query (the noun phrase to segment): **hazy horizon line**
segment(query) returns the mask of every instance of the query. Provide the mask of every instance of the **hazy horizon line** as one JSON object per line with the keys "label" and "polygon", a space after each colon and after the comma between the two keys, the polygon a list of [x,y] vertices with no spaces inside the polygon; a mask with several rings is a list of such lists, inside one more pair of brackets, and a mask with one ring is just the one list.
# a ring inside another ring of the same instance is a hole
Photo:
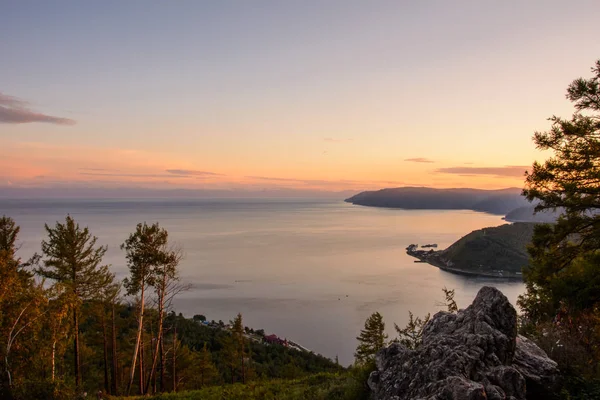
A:
{"label": "hazy horizon line", "polygon": [[484,191],[517,190],[522,189],[517,187],[509,187],[497,189],[489,189],[473,187],[461,187],[439,188],[427,186],[418,186],[408,185],[404,186],[365,190],[332,190],[310,189],[281,188],[245,189],[241,188],[219,189],[173,188],[120,187],[79,187],[75,186],[57,187],[16,187],[6,186],[0,187],[0,199],[41,199],[45,198],[58,199],[69,199],[100,198],[104,199],[133,198],[233,198],[339,198],[343,200],[348,197],[367,191],[375,191],[389,189],[413,188],[418,189],[451,190],[480,190]]}

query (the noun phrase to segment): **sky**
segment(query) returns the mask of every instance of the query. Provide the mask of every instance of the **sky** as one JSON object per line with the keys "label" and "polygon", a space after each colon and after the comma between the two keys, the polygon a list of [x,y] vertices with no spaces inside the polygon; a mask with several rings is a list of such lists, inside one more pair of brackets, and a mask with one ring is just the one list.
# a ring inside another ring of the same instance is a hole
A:
{"label": "sky", "polygon": [[569,117],[574,110],[565,97],[566,86],[575,78],[591,75],[590,68],[600,56],[600,1],[582,1],[399,1],[310,0],[200,1],[61,1],[0,0],[0,192],[12,189],[199,189],[236,193],[286,191],[338,192],[408,186],[500,188],[522,187],[525,169],[549,156],[537,151],[531,139],[533,132],[547,130],[551,115]]}

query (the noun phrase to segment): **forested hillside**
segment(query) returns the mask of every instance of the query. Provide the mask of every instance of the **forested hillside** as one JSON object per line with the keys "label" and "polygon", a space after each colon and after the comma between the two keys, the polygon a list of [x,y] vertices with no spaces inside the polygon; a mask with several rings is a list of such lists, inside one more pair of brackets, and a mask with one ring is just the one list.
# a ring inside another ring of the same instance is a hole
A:
{"label": "forested hillside", "polygon": [[469,271],[485,273],[495,271],[506,271],[512,273],[521,273],[522,268],[528,265],[527,245],[531,242],[535,224],[531,223],[515,223],[477,230],[472,232],[460,239],[445,250],[438,253],[448,262],[451,267]]}
{"label": "forested hillside", "polygon": [[0,399],[64,399],[77,398],[85,393],[99,393],[117,395],[148,394],[198,389],[213,385],[244,383],[278,378],[295,379],[319,372],[335,373],[345,371],[336,362],[303,349],[286,339],[244,326],[241,313],[227,323],[206,320],[205,316],[198,314],[191,319],[176,313],[171,306],[173,298],[190,288],[179,280],[178,269],[181,251],[168,242],[168,232],[158,225],[139,224],[122,246],[130,274],[120,283],[102,260],[106,250],[88,230],[79,226],[69,215],[63,223],[57,222],[55,226],[46,226],[47,237],[41,242],[41,252],[24,261],[17,256],[19,227],[8,217],[0,217],[0,354],[3,360],[0,377]]}

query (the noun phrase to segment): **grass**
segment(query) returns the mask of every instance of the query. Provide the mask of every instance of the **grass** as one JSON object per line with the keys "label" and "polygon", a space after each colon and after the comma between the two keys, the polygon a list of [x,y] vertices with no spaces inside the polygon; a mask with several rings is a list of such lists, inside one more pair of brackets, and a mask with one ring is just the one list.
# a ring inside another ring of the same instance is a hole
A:
{"label": "grass", "polygon": [[303,400],[307,399],[322,400],[357,400],[368,399],[368,391],[366,385],[367,371],[355,369],[338,373],[320,373],[299,379],[278,379],[252,382],[247,384],[238,383],[220,386],[211,386],[200,390],[161,394],[150,397],[113,398],[116,399],[141,400],[245,400]]}

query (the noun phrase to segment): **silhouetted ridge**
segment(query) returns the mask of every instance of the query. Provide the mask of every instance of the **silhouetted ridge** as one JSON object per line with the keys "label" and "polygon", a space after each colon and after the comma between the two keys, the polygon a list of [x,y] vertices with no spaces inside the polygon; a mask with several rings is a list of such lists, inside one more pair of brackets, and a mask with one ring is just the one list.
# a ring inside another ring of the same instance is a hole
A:
{"label": "silhouetted ridge", "polygon": [[422,187],[403,187],[401,188],[392,188],[375,191],[364,191],[345,200],[349,203],[366,206],[411,209],[461,209],[485,212],[500,215],[504,215],[517,208],[531,205],[521,194],[521,188],[510,188],[497,190],[467,189],[438,189]]}

